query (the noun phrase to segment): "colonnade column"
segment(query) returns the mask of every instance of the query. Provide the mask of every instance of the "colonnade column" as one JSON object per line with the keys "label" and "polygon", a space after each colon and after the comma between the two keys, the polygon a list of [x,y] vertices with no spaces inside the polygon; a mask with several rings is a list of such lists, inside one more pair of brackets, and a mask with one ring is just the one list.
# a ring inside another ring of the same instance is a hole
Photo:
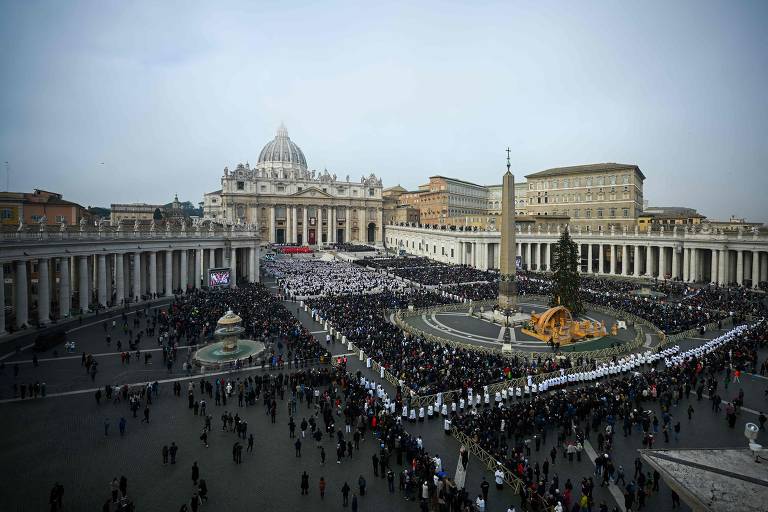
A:
{"label": "colonnade column", "polygon": [[737,253],[736,274],[736,282],[739,286],[743,283],[744,265],[744,251],[738,249]]}
{"label": "colonnade column", "polygon": [[65,318],[69,316],[71,305],[71,296],[70,273],[69,256],[65,257],[61,257],[59,261],[60,276],[59,289],[59,318]]}
{"label": "colonnade column", "polygon": [[638,277],[640,276],[640,246],[638,245],[634,245],[634,271],[633,276]]}
{"label": "colonnade column", "polygon": [[173,295],[173,251],[169,250],[165,250],[165,261],[163,270],[164,272],[164,295],[167,297]]}
{"label": "colonnade column", "polygon": [[141,253],[136,251],[133,255],[133,296],[135,301],[138,302],[140,298],[141,294]]}
{"label": "colonnade column", "polygon": [[751,288],[758,288],[759,277],[760,261],[759,256],[760,258],[759,252],[753,249],[752,254],[752,265]]}
{"label": "colonnade column", "polygon": [[760,255],[760,282],[768,281],[768,253],[762,252]]}
{"label": "colonnade column", "polygon": [[683,252],[683,272],[682,281],[688,282],[690,278],[690,274],[689,270],[690,266],[690,249],[684,247]]}
{"label": "colonnade column", "polygon": [[622,247],[622,275],[630,275],[629,266],[629,256],[628,245],[624,244]]}
{"label": "colonnade column", "polygon": [[666,273],[666,248],[663,246],[659,246],[658,250],[659,252],[659,256],[658,279],[665,279]]}
{"label": "colonnade column", "polygon": [[50,265],[50,260],[47,258],[38,259],[38,324],[43,325],[49,323],[50,319],[50,275],[49,271]]}
{"label": "colonnade column", "polygon": [[16,274],[15,278],[16,296],[16,327],[20,328],[28,324],[28,297],[27,262],[19,260],[20,261],[16,261]]}
{"label": "colonnade column", "polygon": [[718,271],[719,267],[718,262],[718,252],[716,249],[712,249],[711,251],[710,280],[711,283],[718,283]]}
{"label": "colonnade column", "polygon": [[97,283],[98,303],[102,306],[107,306],[107,297],[106,282],[107,278],[106,265],[106,254],[97,254]]}
{"label": "colonnade column", "polygon": [[5,288],[4,284],[5,280],[4,275],[4,264],[0,261],[0,335],[6,334],[5,317]]}
{"label": "colonnade column", "polygon": [[719,253],[717,260],[717,284],[722,285],[728,284],[728,249],[721,249],[718,251]]}
{"label": "colonnade column", "polygon": [[588,244],[587,257],[588,261],[587,272],[589,274],[593,273],[593,245],[591,242]]}
{"label": "colonnade column", "polygon": [[671,276],[673,280],[678,278],[679,276],[678,252],[676,246],[672,246],[672,255],[671,262],[672,260]]}
{"label": "colonnade column", "polygon": [[156,296],[157,292],[157,252],[152,250],[149,254],[149,293],[152,299]]}
{"label": "colonnade column", "polygon": [[186,292],[188,285],[189,268],[188,261],[188,249],[183,249],[180,253],[180,288],[183,294]]}
{"label": "colonnade column", "polygon": [[599,250],[598,257],[598,273],[600,274],[604,274],[604,257],[603,259],[604,253],[604,244],[599,244],[598,246]]}
{"label": "colonnade column", "polygon": [[528,270],[532,270],[532,255],[531,257],[532,250],[531,243],[529,242],[527,243],[526,252],[526,262]]}
{"label": "colonnade column", "polygon": [[199,289],[200,287],[203,259],[203,249],[194,249],[195,259],[194,265],[193,286],[194,289]]}
{"label": "colonnade column", "polygon": [[284,239],[284,243],[291,243],[292,239],[292,207],[286,204],[285,208],[286,216],[285,220]]}
{"label": "colonnade column", "polygon": [[[537,271],[541,269],[541,243],[536,243],[534,253],[536,269]],[[487,256],[487,252],[486,250],[486,254]],[[488,267],[487,264],[486,267]],[[487,244],[486,247],[487,249]]]}
{"label": "colonnade column", "polygon": [[84,312],[88,311],[89,303],[89,291],[88,256],[79,256],[78,279],[79,308]]}
{"label": "colonnade column", "polygon": [[653,276],[653,270],[652,265],[653,261],[652,254],[653,250],[651,245],[646,245],[645,248],[646,252],[646,256],[645,275],[648,276]]}
{"label": "colonnade column", "polygon": [[306,246],[309,245],[308,236],[308,206],[302,206],[303,215],[302,234],[302,245]]}
{"label": "colonnade column", "polygon": [[237,255],[236,248],[232,246],[231,251],[230,264],[231,272],[230,287],[236,288],[237,272]]}
{"label": "colonnade column", "polygon": [[547,242],[546,247],[546,263],[547,271],[551,271],[551,262],[552,244]]}
{"label": "colonnade column", "polygon": [[125,297],[124,265],[124,255],[118,252],[115,256],[115,306],[120,306]]}
{"label": "colonnade column", "polygon": [[616,245],[612,244],[610,246],[610,258],[609,271],[611,275],[615,275],[616,273],[616,260],[617,254]]}

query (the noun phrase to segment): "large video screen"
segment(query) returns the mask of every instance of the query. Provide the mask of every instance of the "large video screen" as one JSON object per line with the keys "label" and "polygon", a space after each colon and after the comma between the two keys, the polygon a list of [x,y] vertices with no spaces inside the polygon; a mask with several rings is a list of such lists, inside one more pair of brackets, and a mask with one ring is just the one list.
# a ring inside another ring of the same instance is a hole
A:
{"label": "large video screen", "polygon": [[230,268],[210,268],[208,276],[208,287],[226,287],[230,285],[231,273]]}

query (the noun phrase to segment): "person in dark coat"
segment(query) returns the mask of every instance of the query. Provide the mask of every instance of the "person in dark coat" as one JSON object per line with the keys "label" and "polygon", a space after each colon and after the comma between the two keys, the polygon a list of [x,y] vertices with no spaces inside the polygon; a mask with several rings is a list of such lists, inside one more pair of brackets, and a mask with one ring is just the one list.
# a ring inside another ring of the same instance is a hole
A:
{"label": "person in dark coat", "polygon": [[197,486],[199,478],[199,468],[197,462],[195,461],[192,466],[192,473],[191,477],[193,482],[193,485]]}
{"label": "person in dark coat", "polygon": [[301,476],[301,485],[300,483],[301,491],[301,495],[308,495],[309,481],[309,477],[305,470]]}

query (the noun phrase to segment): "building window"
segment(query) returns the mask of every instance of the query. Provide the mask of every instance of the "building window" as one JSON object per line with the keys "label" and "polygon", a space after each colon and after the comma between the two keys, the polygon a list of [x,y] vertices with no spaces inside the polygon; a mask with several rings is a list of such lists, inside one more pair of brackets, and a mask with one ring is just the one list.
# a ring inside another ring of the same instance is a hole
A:
{"label": "building window", "polygon": [[580,214],[580,210],[578,209],[574,209],[574,218],[579,218]]}
{"label": "building window", "polygon": [[13,210],[10,208],[3,208],[1,213],[0,215],[2,219],[10,219],[14,218]]}
{"label": "building window", "polygon": [[590,177],[586,179],[586,185],[587,187],[591,187],[593,183],[593,181],[592,177]]}
{"label": "building window", "polygon": [[563,182],[563,186],[564,188],[568,188],[569,186],[569,181],[568,179],[564,179]]}
{"label": "building window", "polygon": [[267,186],[262,184],[260,188],[261,192],[266,192],[267,188]]}
{"label": "building window", "polygon": [[599,218],[603,218],[604,210],[603,208],[598,208],[597,211],[597,217]]}
{"label": "building window", "polygon": [[617,176],[613,175],[611,176],[610,177],[610,185],[615,186],[616,184],[616,177]]}
{"label": "building window", "polygon": [[622,212],[624,218],[628,218],[629,216],[629,210],[628,208],[624,208],[623,207]]}
{"label": "building window", "polygon": [[591,209],[587,209],[586,212],[586,216],[587,218],[591,218],[592,216],[592,211]]}
{"label": "building window", "polygon": [[297,192],[302,192],[303,188],[304,187],[297,187]]}
{"label": "building window", "polygon": [[616,208],[610,208],[609,213],[609,214],[611,218],[615,218],[616,216]]}
{"label": "building window", "polygon": [[586,196],[586,201],[592,201],[592,195],[591,193],[587,193]]}
{"label": "building window", "polygon": [[602,176],[597,178],[597,186],[603,186],[604,184],[604,176],[603,178]]}
{"label": "building window", "polygon": [[41,215],[32,215],[31,218],[32,221],[35,222],[39,222],[42,217]]}
{"label": "building window", "polygon": [[237,181],[237,190],[244,190],[245,188],[245,186],[244,181]]}
{"label": "building window", "polygon": [[375,195],[375,190],[374,188],[370,188],[369,187],[368,192],[369,197],[374,197]]}
{"label": "building window", "polygon": [[60,224],[66,222],[66,219],[64,215],[57,215],[56,218],[56,222]]}
{"label": "building window", "polygon": [[622,182],[624,185],[628,185],[629,183],[629,175],[623,175],[622,178]]}

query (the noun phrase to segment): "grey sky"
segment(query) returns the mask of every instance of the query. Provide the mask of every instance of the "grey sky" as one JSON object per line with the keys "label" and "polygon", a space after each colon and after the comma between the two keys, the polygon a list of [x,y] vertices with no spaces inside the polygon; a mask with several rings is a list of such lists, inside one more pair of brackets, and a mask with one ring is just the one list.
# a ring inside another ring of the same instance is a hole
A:
{"label": "grey sky", "polygon": [[[312,167],[358,178],[363,173],[376,172],[388,187],[399,183],[410,189],[437,173],[487,184],[499,182],[508,144],[517,177],[554,166],[609,161],[638,164],[646,175],[645,196],[651,204],[692,206],[710,217],[723,218],[733,214],[768,222],[768,29],[768,2],[380,2],[242,2],[128,2],[1,1],[0,6],[0,163],[10,161],[12,190],[47,188],[87,206],[132,201],[165,202],[177,191],[181,199],[200,201],[204,192],[218,188],[223,167],[255,160],[282,120]],[[6,188],[3,164],[0,187]]]}

